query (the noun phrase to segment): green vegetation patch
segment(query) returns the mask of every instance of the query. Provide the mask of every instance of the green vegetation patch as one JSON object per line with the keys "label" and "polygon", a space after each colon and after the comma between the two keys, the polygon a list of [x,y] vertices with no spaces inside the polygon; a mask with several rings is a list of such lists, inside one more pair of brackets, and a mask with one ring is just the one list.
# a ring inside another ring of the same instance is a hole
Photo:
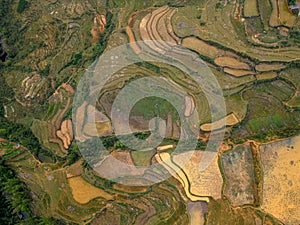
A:
{"label": "green vegetation patch", "polygon": [[19,0],[18,6],[17,7],[17,11],[19,14],[23,13],[25,9],[29,6],[29,2],[25,0]]}
{"label": "green vegetation patch", "polygon": [[178,119],[178,115],[176,110],[172,105],[171,103],[164,99],[157,97],[147,97],[137,102],[133,108],[131,112],[132,117],[133,116],[142,116],[147,119],[151,119],[155,117],[159,116],[165,120],[170,112],[172,114],[174,119]]}
{"label": "green vegetation patch", "polygon": [[131,156],[135,165],[138,166],[150,166],[151,159],[155,153],[153,149],[152,150],[142,151],[131,151]]}
{"label": "green vegetation patch", "polygon": [[[293,87],[289,85],[285,82],[280,80],[276,80],[269,83],[260,83],[258,84],[250,90],[248,90],[243,93],[243,97],[248,103],[248,109],[246,118],[239,127],[238,129],[234,129],[233,134],[234,137],[239,139],[247,136],[258,135],[258,136],[262,135],[261,138],[265,137],[269,135],[273,136],[281,130],[292,129],[297,129],[297,125],[300,117],[300,112],[287,110],[284,102],[288,100],[293,96],[294,92]],[[289,131],[286,135],[288,135]]]}

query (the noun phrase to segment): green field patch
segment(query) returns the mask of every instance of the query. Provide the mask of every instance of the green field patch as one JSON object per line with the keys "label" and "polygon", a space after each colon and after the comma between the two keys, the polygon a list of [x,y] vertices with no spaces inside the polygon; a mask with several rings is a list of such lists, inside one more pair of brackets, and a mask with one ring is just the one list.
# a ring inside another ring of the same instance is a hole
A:
{"label": "green field patch", "polygon": [[269,29],[269,19],[272,13],[272,8],[269,0],[259,0],[258,2],[258,6],[261,18],[264,25],[264,29],[267,30]]}
{"label": "green field patch", "polygon": [[298,120],[299,122],[299,117],[300,113],[297,111],[287,111],[284,102],[288,100],[292,96],[294,92],[290,85],[280,80],[279,80],[268,83],[262,83],[257,85],[250,90],[245,91],[243,94],[243,98],[249,103],[248,106],[247,116],[240,129],[236,129],[233,136],[240,135],[240,138],[244,136],[250,135],[267,134],[272,135],[277,130],[281,130],[290,128],[294,127]]}
{"label": "green field patch", "polygon": [[155,153],[153,149],[151,150],[146,150],[148,151],[143,150],[139,151],[131,151],[131,156],[133,161],[136,166],[150,166],[151,160],[154,154]]}
{"label": "green field patch", "polygon": [[281,77],[287,80],[293,84],[296,89],[296,91],[292,98],[287,101],[286,104],[290,107],[296,107],[296,108],[300,107],[300,81],[299,77],[300,73],[300,69],[298,68],[290,68],[280,73],[280,77]]}
{"label": "green field patch", "polygon": [[258,4],[257,0],[244,0],[244,10],[243,12],[245,17],[254,17],[259,16],[258,5]]}
{"label": "green field patch", "polygon": [[172,20],[172,24],[174,32],[178,37],[186,37],[192,35],[197,35],[199,31],[200,27],[201,10],[200,10],[195,7],[191,6],[189,6],[185,7],[179,8],[177,13],[173,16]]}

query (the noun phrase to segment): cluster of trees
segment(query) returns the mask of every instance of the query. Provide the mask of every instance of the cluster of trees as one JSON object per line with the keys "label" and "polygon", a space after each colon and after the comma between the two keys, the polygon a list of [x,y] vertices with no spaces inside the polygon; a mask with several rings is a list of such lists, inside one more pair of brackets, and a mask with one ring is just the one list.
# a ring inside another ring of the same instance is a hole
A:
{"label": "cluster of trees", "polygon": [[14,171],[5,166],[3,159],[0,162],[0,224],[15,224],[22,219],[23,215],[30,215],[31,213],[30,199],[28,193],[25,186],[16,176]]}
{"label": "cluster of trees", "polygon": [[9,121],[5,118],[0,116],[0,137],[20,144],[27,147],[34,155],[38,154],[41,148],[40,144],[38,140],[34,135],[30,129],[25,127],[22,125],[13,123]]}
{"label": "cluster of trees", "polygon": [[14,0],[1,0],[0,15],[0,34],[3,35],[3,42],[4,42],[6,47],[7,47],[6,51],[8,55],[9,58],[14,58],[17,54],[20,48],[18,43],[20,39],[21,33],[19,32],[20,26],[21,28],[20,22],[16,16],[14,16],[14,10],[13,8]]}
{"label": "cluster of trees", "polygon": [[252,140],[257,141],[263,143],[268,142],[273,138],[275,137],[280,139],[284,138],[288,138],[299,135],[300,133],[300,128],[298,127],[287,127],[287,128],[272,130],[256,133],[257,134],[247,136],[247,137],[242,138],[238,137],[232,140],[235,144],[241,144],[247,141],[248,140]]}
{"label": "cluster of trees", "polygon": [[4,109],[3,105],[8,104],[14,99],[14,93],[12,89],[7,85],[5,78],[1,72],[1,69],[0,72],[0,137],[11,141],[14,142],[20,143],[20,144],[25,146],[29,149],[35,154],[37,155],[41,147],[39,142],[30,129],[23,126],[24,125],[16,124],[8,120],[4,116]]}
{"label": "cluster of trees", "polygon": [[14,225],[18,224],[35,225],[37,224],[42,225],[62,225],[67,224],[61,220],[56,220],[52,218],[41,217],[34,215],[31,204],[32,200],[29,191],[26,186],[25,183],[20,180],[15,172],[7,166],[5,165],[4,161],[0,156],[0,225]]}
{"label": "cluster of trees", "polygon": [[76,162],[81,158],[81,154],[79,150],[78,146],[74,141],[68,150],[68,154],[66,158],[67,162],[66,162],[65,166],[71,165]]}
{"label": "cluster of trees", "polygon": [[114,30],[116,26],[117,22],[117,16],[116,14],[112,14],[109,10],[109,5],[108,7],[109,1],[107,1],[106,11],[107,10],[106,18],[107,24],[106,22],[105,30],[103,34],[101,32],[99,35],[99,40],[97,44],[94,49],[95,55],[96,56],[92,59],[94,60],[103,53],[108,43],[110,35]]}

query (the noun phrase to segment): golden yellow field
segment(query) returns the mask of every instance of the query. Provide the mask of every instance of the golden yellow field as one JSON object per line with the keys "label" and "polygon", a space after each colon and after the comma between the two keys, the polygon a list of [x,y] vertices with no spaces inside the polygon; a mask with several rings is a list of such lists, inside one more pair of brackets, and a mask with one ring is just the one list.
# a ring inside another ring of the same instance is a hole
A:
{"label": "golden yellow field", "polygon": [[191,193],[189,188],[190,188],[189,184],[188,179],[181,169],[171,161],[170,154],[168,153],[162,153],[155,155],[155,157],[158,162],[163,164],[170,174],[180,182],[184,189],[186,196],[192,201],[204,201],[209,202],[209,198],[205,197],[197,196]]}
{"label": "golden yellow field", "polygon": [[122,184],[114,184],[113,187],[114,189],[129,193],[143,193],[147,191],[147,187],[139,186],[134,186],[136,187],[131,186],[127,186]]}
{"label": "golden yellow field", "polygon": [[172,145],[164,145],[166,146],[161,146],[157,147],[157,151],[163,151],[167,150],[172,149],[176,146]]}
{"label": "golden yellow field", "polygon": [[284,66],[286,65],[279,63],[268,64],[264,63],[261,63],[259,64],[254,68],[258,71],[262,72],[274,70],[279,70],[286,67]]}
{"label": "golden yellow field", "polygon": [[[173,161],[182,168],[188,179],[190,184],[190,193],[199,196],[210,196],[216,199],[221,199],[221,193],[223,181],[218,165],[218,158],[214,152],[193,151],[192,152],[188,152],[176,155],[173,156]],[[204,154],[206,154],[213,158],[212,163],[208,167],[203,170],[200,169],[201,164],[204,159]]]}
{"label": "golden yellow field", "polygon": [[102,190],[97,188],[85,181],[82,177],[78,176],[79,177],[73,177],[68,179],[72,192],[72,194],[75,200],[81,204],[85,204],[95,198],[101,197],[107,200],[112,200],[113,198],[113,196]]}
{"label": "golden yellow field", "polygon": [[222,56],[215,59],[214,61],[218,66],[225,67],[229,67],[233,69],[239,69],[246,70],[250,70],[250,66],[246,63],[242,62],[235,58],[226,56]]}
{"label": "golden yellow field", "polygon": [[263,73],[258,73],[256,76],[257,80],[261,80],[272,79],[276,77],[277,77],[277,73],[275,72],[261,72]]}
{"label": "golden yellow field", "polygon": [[251,75],[255,74],[255,72],[247,70],[232,69],[228,68],[224,68],[224,72],[232,75],[238,77],[247,75]]}
{"label": "golden yellow field", "polygon": [[111,125],[109,121],[105,122],[96,122],[96,124],[94,123],[86,123],[84,126],[84,130],[83,128],[84,134],[91,136],[104,136],[110,134],[110,133],[112,129]]}
{"label": "golden yellow field", "polygon": [[213,123],[215,124],[209,123],[207,123],[200,126],[200,129],[207,132],[210,131],[211,131],[213,124],[215,129],[216,130],[220,129],[224,127],[224,125],[227,126],[232,126],[240,122],[234,113],[232,113],[230,114],[224,118],[221,119],[215,122]]}
{"label": "golden yellow field", "polygon": [[65,120],[64,120],[61,125],[61,129],[56,131],[57,136],[63,141],[64,148],[67,149],[68,149],[73,139],[73,132],[72,121],[69,119]]}
{"label": "golden yellow field", "polygon": [[128,25],[126,28],[126,34],[127,34],[129,38],[129,42],[132,48],[135,52],[137,54],[139,54],[141,51],[139,47],[135,42],[136,41],[134,35],[133,31],[132,30]]}
{"label": "golden yellow field", "polygon": [[202,55],[206,56],[213,59],[214,58],[220,55],[224,54],[224,51],[216,47],[210,45],[201,40],[198,39],[194,37],[187,37],[182,40],[182,46],[193,50],[198,52]]}
{"label": "golden yellow field", "polygon": [[263,170],[264,175],[263,184],[263,190],[262,209],[267,212],[273,215],[285,224],[292,225],[299,224],[300,212],[300,182],[299,178],[300,164],[300,136],[285,140],[275,142],[261,146],[260,148]]}

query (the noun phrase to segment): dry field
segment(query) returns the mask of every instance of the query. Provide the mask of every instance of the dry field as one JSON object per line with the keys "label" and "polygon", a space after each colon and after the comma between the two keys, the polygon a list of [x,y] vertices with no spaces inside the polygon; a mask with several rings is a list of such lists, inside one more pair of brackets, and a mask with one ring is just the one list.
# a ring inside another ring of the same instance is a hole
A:
{"label": "dry field", "polygon": [[210,45],[203,41],[194,37],[187,37],[182,40],[182,46],[193,50],[198,52],[200,54],[208,57],[213,59],[219,56],[224,55],[225,51],[222,50],[214,46]]}
{"label": "dry field", "polygon": [[232,151],[230,153],[226,153],[222,155],[222,163],[224,171],[226,178],[226,182],[224,190],[224,194],[228,197],[234,207],[243,205],[248,204],[254,204],[254,174],[253,159],[250,144],[246,144],[238,146]]}
{"label": "dry field", "polygon": [[274,70],[278,70],[282,69],[286,67],[284,64],[278,63],[267,64],[265,63],[261,63],[257,65],[256,65],[255,69],[260,72],[270,71]]}
{"label": "dry field", "polygon": [[235,58],[226,56],[221,57],[215,58],[214,62],[219,66],[224,67],[228,67],[233,69],[250,70],[251,70],[250,66],[246,63],[242,62],[239,60]]}
{"label": "dry field", "polygon": [[218,160],[216,156],[214,156],[215,153],[206,152],[205,154],[211,154],[210,157],[215,157],[214,160],[206,169],[202,170],[200,168],[204,153],[200,151],[193,152],[188,152],[177,155],[173,155],[172,161],[182,168],[183,174],[185,174],[189,182],[190,187],[189,188],[189,192],[194,195],[201,196],[213,197],[215,199],[221,198],[221,192],[223,181],[218,165],[217,160]]}
{"label": "dry field", "polygon": [[176,146],[172,145],[164,145],[166,146],[161,146],[157,147],[157,151],[165,151],[171,149],[172,149]]}
{"label": "dry field", "polygon": [[234,76],[239,77],[249,75],[254,75],[255,73],[255,72],[248,70],[232,69],[228,68],[224,68],[224,72]]}
{"label": "dry field", "polygon": [[105,199],[108,200],[112,200],[113,198],[113,196],[102,190],[97,188],[94,186],[85,181],[82,177],[78,176],[80,177],[73,177],[68,179],[72,192],[72,194],[75,200],[81,204],[85,204],[92,200],[93,199],[100,197]]}
{"label": "dry field", "polygon": [[[216,43],[233,50],[235,52],[247,55],[251,58],[266,62],[291,62],[298,58],[300,53],[297,46],[287,46],[280,48],[271,50],[267,47],[259,45],[249,47],[248,39],[245,35],[245,29],[242,19],[232,20],[232,12],[237,8],[236,4],[228,4],[221,9],[216,9],[216,4],[220,1],[216,0],[213,0],[206,3],[203,8],[200,21],[204,24],[196,32],[201,40],[208,40]],[[271,16],[270,22],[275,26],[283,25],[278,20],[278,10],[276,6],[276,0],[274,0],[275,4],[272,16],[268,15],[267,8],[263,13],[263,18],[267,21]],[[185,33],[185,35],[181,35],[183,39],[188,38],[191,34],[183,29],[175,27],[179,30],[177,33]],[[259,29],[264,25],[255,24],[255,30]],[[184,15],[191,20],[193,20],[193,15],[188,15]],[[185,9],[178,9],[178,14],[183,13]],[[178,26],[175,19],[173,19],[173,23]],[[197,46],[195,46],[190,49],[196,50]],[[261,1],[256,1],[260,4],[261,4]],[[261,20],[258,16],[256,19]],[[176,13],[174,17],[177,17]]]}
{"label": "dry field", "polygon": [[207,197],[203,197],[206,195],[197,195],[198,191],[197,193],[192,193],[191,190],[190,183],[186,174],[182,171],[180,167],[172,162],[171,158],[169,153],[163,152],[164,153],[156,154],[155,156],[156,160],[160,163],[164,165],[164,166],[172,176],[178,180],[181,184],[182,185],[186,195],[191,201],[204,201],[209,202],[209,198]]}
{"label": "dry field", "polygon": [[111,134],[112,133],[112,129],[111,124],[108,120],[107,122],[103,122],[89,123],[85,123],[83,130],[83,133],[88,136],[99,136],[99,137],[103,136],[107,136]]}
{"label": "dry field", "polygon": [[21,86],[18,89],[16,98],[17,98],[20,103],[24,106],[29,106],[31,102],[32,101],[37,98],[41,98],[43,97],[45,93],[44,92],[47,88],[47,79],[46,79],[38,74],[37,72],[32,72],[34,73],[29,74],[26,78],[22,80]]}
{"label": "dry field", "polygon": [[261,72],[263,73],[259,73],[256,75],[256,79],[258,80],[262,80],[273,79],[277,77],[277,73],[275,72]]}
{"label": "dry field", "polygon": [[190,225],[204,225],[205,223],[205,214],[207,210],[207,203],[203,202],[190,202],[186,205],[188,206],[188,210],[190,215]]}
{"label": "dry field", "polygon": [[156,52],[160,53],[164,53],[165,49],[169,49],[170,45],[168,44],[171,43],[176,44],[179,40],[173,32],[171,23],[171,19],[176,10],[171,8],[167,6],[163,6],[155,10],[143,17],[139,25],[139,33],[142,40],[155,40],[159,42],[153,43],[146,43],[150,48]]}
{"label": "dry field", "polygon": [[129,42],[131,46],[131,47],[137,55],[138,54],[141,52],[141,51],[139,47],[135,42],[136,42],[133,31],[132,30],[128,25],[126,28],[126,34],[127,34],[129,38]]}
{"label": "dry field", "polygon": [[121,184],[114,184],[113,186],[113,190],[114,189],[127,193],[143,193],[147,191],[148,190],[147,187],[139,186],[129,186]]}
{"label": "dry field", "polygon": [[187,117],[191,116],[193,113],[195,109],[195,102],[193,97],[189,95],[190,96],[185,96],[185,111],[184,115]]}
{"label": "dry field", "polygon": [[66,119],[68,120],[64,120],[61,125],[61,129],[57,131],[57,135],[63,142],[64,148],[67,149],[68,149],[71,144],[71,143],[73,139],[73,130],[72,123],[71,119]]}
{"label": "dry field", "polygon": [[263,196],[261,209],[271,214],[287,225],[294,225],[300,223],[300,178],[299,174],[300,168],[300,138],[298,135],[297,137],[285,140],[275,142],[261,146],[260,151],[263,169]]}
{"label": "dry field", "polygon": [[94,22],[93,27],[91,31],[91,33],[93,37],[92,42],[97,43],[95,42],[99,41],[99,33],[104,33],[105,29],[106,22],[106,18],[105,15],[99,15],[99,14],[94,17]]}
{"label": "dry field", "polygon": [[101,176],[108,177],[112,179],[116,179],[125,176],[127,176],[134,179],[137,176],[143,175],[145,171],[145,168],[139,168],[135,166],[133,161],[131,157],[130,151],[114,151],[102,161],[100,165],[98,165],[93,169]]}

